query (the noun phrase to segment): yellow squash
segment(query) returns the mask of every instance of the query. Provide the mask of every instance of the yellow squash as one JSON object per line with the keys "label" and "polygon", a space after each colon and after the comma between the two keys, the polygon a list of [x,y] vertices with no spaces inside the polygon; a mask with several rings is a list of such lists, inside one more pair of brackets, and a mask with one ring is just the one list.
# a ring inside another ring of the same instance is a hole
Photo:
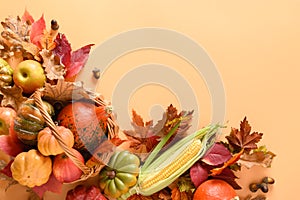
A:
{"label": "yellow squash", "polygon": [[50,175],[52,171],[52,162],[50,158],[50,157],[43,156],[43,155],[36,150],[32,149],[27,152],[23,152],[17,155],[11,166],[12,177],[22,185],[26,186],[31,187],[39,186],[45,184],[49,179]]}

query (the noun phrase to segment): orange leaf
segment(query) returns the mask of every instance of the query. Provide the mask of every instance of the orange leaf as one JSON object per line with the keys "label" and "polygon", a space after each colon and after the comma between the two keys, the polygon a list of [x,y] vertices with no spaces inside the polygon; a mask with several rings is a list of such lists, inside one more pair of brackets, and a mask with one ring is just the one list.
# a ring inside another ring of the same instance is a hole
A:
{"label": "orange leaf", "polygon": [[154,199],[150,196],[144,196],[136,194],[135,194],[131,196],[126,200],[152,200]]}
{"label": "orange leaf", "polygon": [[29,13],[27,9],[26,8],[22,17],[22,21],[25,22],[29,22],[31,25],[34,21],[34,20],[30,13]]}
{"label": "orange leaf", "polygon": [[244,148],[243,150],[242,148],[240,152],[233,155],[228,161],[224,163],[222,167],[212,169],[211,171],[210,169],[211,174],[209,175],[214,176],[221,174],[222,171],[229,166],[235,163],[239,160],[241,156],[244,152]]}
{"label": "orange leaf", "polygon": [[191,200],[192,198],[192,197],[189,192],[180,192],[179,188],[178,187],[174,187],[176,188],[173,188],[171,193],[173,194],[171,196],[172,200]]}

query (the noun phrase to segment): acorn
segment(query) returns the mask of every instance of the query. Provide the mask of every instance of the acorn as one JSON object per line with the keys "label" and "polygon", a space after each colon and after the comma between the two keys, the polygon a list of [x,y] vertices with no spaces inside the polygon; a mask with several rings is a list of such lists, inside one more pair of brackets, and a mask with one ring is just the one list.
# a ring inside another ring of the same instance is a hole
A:
{"label": "acorn", "polygon": [[267,193],[269,191],[268,186],[268,184],[263,182],[263,183],[260,184],[260,188],[263,193]]}
{"label": "acorn", "polygon": [[92,72],[93,72],[93,75],[95,79],[99,79],[101,75],[101,70],[97,68],[94,68]]}
{"label": "acorn", "polygon": [[249,188],[251,192],[255,192],[259,190],[261,188],[261,184],[257,183],[253,183],[249,185]]}
{"label": "acorn", "polygon": [[273,178],[269,177],[265,177],[262,179],[262,183],[270,184],[274,184],[275,182],[275,180]]}

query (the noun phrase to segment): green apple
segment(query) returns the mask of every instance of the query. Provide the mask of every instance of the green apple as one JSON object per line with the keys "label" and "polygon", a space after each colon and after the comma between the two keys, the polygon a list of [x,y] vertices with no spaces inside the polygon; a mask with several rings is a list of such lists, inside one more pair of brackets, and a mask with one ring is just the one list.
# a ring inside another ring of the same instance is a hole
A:
{"label": "green apple", "polygon": [[8,135],[9,133],[10,126],[12,126],[14,121],[14,119],[16,116],[16,111],[14,109],[7,107],[0,107],[0,135]]}
{"label": "green apple", "polygon": [[26,60],[19,63],[14,71],[13,76],[14,83],[22,88],[24,93],[29,94],[33,93],[37,88],[43,87],[46,80],[46,78],[43,67],[42,66],[39,62],[32,60]]}

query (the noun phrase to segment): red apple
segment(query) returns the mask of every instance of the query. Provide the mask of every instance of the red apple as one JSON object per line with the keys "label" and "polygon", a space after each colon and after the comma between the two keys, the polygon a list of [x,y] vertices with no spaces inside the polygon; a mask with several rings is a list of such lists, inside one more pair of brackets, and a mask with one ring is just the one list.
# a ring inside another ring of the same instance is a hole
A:
{"label": "red apple", "polygon": [[[79,179],[83,173],[81,169],[78,168],[68,156],[64,153],[61,154],[57,155],[56,155],[53,162],[53,174],[58,181],[65,183],[69,183]],[[77,150],[73,149],[72,150],[73,154],[83,163],[84,163],[84,159],[83,157]]]}
{"label": "red apple", "polygon": [[16,117],[16,111],[14,109],[7,107],[0,107],[0,135],[8,135],[10,131],[9,131],[11,126],[13,126],[13,122],[15,117]]}
{"label": "red apple", "polygon": [[19,63],[14,71],[13,76],[14,83],[23,89],[23,92],[28,94],[32,93],[37,89],[44,86],[45,80],[46,82],[46,77],[42,65],[38,62],[34,60],[26,60]]}

